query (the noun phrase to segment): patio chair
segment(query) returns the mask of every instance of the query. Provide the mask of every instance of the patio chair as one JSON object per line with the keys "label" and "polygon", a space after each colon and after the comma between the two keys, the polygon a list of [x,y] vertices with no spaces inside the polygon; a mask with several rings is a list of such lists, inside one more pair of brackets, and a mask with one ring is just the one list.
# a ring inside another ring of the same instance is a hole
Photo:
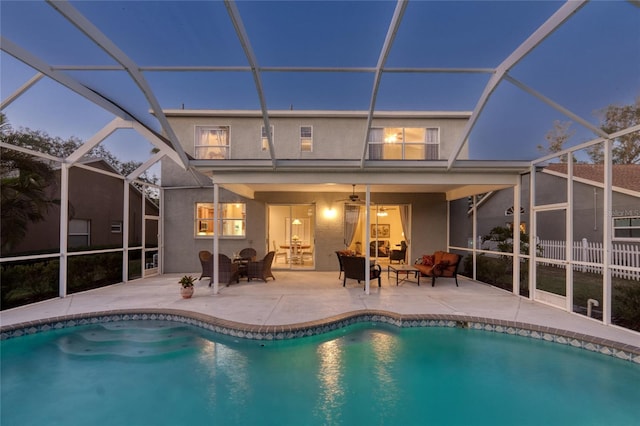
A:
{"label": "patio chair", "polygon": [[275,276],[272,274],[271,267],[274,259],[275,251],[269,251],[262,260],[258,261],[248,262],[247,278],[249,282],[254,278],[259,278],[266,282],[269,276],[275,280]]}
{"label": "patio chair", "polygon": [[239,253],[240,258],[244,260],[253,261],[255,261],[257,256],[257,251],[253,248],[243,248]]}
{"label": "patio chair", "polygon": [[[234,281],[238,284],[239,278],[238,265],[232,261],[229,257],[219,252],[218,260],[219,268],[219,283],[225,283],[227,287]],[[212,286],[213,276],[213,271],[214,265],[212,252],[206,251],[199,251],[199,257],[202,268],[202,273],[199,280],[206,277],[210,278],[209,286]]]}
{"label": "patio chair", "polygon": [[212,256],[212,253],[208,251],[200,251],[199,254],[199,259],[201,264],[202,270],[201,274],[198,280],[200,280],[205,277],[211,277],[212,276],[208,268],[208,264],[211,260]]}
{"label": "patio chair", "polygon": [[401,248],[399,249],[395,249],[391,251],[389,259],[389,263],[394,263],[392,262],[397,261],[400,263],[405,263],[407,246],[406,241],[402,240],[400,244]]}
{"label": "patio chair", "polygon": [[421,274],[421,276],[427,276],[432,278],[432,287],[434,287],[436,279],[440,277],[445,278],[454,278],[457,287],[458,286],[457,275],[458,266],[461,262],[462,256],[452,253],[441,251],[437,251],[431,256],[423,256],[420,263],[415,264],[414,266]]}
{"label": "patio chair", "polygon": [[[361,256],[341,256],[343,266],[344,270],[343,287],[346,286],[346,279],[357,279],[359,284],[362,281],[366,280],[365,269],[365,264],[366,258]],[[377,278],[379,287],[381,287],[381,266],[376,264],[371,264],[369,268],[369,278],[372,280]]]}
{"label": "patio chair", "polygon": [[339,262],[339,271],[340,271],[339,275],[339,279],[341,279],[341,276],[344,271],[344,269],[342,261],[342,256],[349,256],[353,253],[347,250],[342,250],[340,251],[335,251],[336,254]]}

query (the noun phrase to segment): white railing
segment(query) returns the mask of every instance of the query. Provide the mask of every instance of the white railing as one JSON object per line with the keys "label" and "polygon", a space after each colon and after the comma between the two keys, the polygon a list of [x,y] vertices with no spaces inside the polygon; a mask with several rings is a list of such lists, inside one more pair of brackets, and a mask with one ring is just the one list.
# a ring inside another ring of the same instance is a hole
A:
{"label": "white railing", "polygon": [[[613,243],[611,260],[612,272],[612,276],[627,279],[640,280],[640,244],[635,244]],[[590,242],[585,238],[580,241],[574,241],[573,246],[573,261],[581,264],[574,264],[574,271],[576,271],[602,274],[602,266],[604,259],[604,248],[602,242]],[[566,242],[557,240],[543,240],[537,239],[537,246],[542,258],[557,260],[566,260]],[[617,269],[616,266],[626,267],[623,269]],[[553,266],[560,267],[563,265],[553,264]],[[627,268],[634,268],[637,270],[630,270]]]}

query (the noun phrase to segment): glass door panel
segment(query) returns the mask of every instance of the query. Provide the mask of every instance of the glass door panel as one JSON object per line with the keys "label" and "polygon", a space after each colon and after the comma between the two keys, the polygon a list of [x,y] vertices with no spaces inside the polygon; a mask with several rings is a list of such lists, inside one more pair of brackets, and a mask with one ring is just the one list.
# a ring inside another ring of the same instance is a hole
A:
{"label": "glass door panel", "polygon": [[315,265],[315,204],[296,204],[294,205],[269,205],[268,210],[268,232],[269,250],[275,251],[273,267],[291,269],[314,269]]}

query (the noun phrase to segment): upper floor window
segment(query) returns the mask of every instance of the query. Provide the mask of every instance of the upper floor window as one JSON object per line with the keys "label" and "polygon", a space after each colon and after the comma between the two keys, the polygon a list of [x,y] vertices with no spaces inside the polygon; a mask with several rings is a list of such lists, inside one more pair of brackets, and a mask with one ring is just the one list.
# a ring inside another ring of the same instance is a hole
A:
{"label": "upper floor window", "polygon": [[196,127],[196,137],[195,150],[194,154],[196,159],[229,159],[229,126],[208,126],[204,127]]}
{"label": "upper floor window", "polygon": [[636,216],[634,217],[614,217],[613,222],[614,234],[614,238],[619,239],[640,239],[640,216]]}
{"label": "upper floor window", "polygon": [[369,159],[374,160],[434,160],[439,158],[439,128],[408,128],[390,127],[388,128],[371,128],[369,136]]}
{"label": "upper floor window", "polygon": [[[268,137],[265,129],[265,125],[261,126],[261,147],[262,151],[268,151],[269,149]],[[274,126],[272,125],[270,126],[270,130],[272,141],[273,141],[274,130]]]}
{"label": "upper floor window", "polygon": [[300,148],[301,152],[313,152],[313,137],[312,126],[300,126]]}
{"label": "upper floor window", "polygon": [[[245,237],[246,233],[246,203],[220,203],[220,209],[218,225],[221,237]],[[196,202],[195,227],[195,234],[198,236],[213,236],[216,229],[214,222],[215,212],[213,203],[204,203]]]}

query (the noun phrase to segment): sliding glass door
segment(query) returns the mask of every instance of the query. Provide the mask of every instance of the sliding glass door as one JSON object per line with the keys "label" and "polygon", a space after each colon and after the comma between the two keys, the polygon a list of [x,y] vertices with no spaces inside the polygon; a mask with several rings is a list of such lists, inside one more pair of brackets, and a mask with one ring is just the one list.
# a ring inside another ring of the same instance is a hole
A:
{"label": "sliding glass door", "polygon": [[286,205],[268,205],[268,238],[269,250],[275,252],[273,267],[283,269],[315,269],[315,204],[288,204]]}

